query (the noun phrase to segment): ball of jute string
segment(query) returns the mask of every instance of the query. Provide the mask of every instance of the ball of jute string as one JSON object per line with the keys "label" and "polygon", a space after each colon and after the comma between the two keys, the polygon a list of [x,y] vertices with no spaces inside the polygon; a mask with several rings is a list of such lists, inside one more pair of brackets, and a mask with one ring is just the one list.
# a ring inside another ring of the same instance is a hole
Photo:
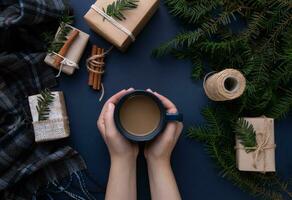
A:
{"label": "ball of jute string", "polygon": [[225,70],[218,72],[219,73],[214,72],[207,74],[204,79],[203,86],[206,94],[211,100],[216,101],[223,101],[236,99],[242,95],[245,89],[246,85],[246,80],[242,73],[240,71],[233,69],[225,69]]}

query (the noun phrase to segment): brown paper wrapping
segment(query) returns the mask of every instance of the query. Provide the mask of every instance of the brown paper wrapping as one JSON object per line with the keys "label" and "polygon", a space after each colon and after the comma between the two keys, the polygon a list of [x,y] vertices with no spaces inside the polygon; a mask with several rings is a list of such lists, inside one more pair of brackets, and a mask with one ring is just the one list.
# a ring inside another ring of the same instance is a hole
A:
{"label": "brown paper wrapping", "polygon": [[241,171],[267,172],[275,172],[275,153],[274,124],[274,120],[271,118],[261,117],[256,118],[243,118],[248,122],[253,125],[254,130],[256,131],[257,137],[257,141],[258,145],[263,141],[263,137],[259,140],[258,133],[267,134],[268,140],[266,146],[271,148],[262,149],[264,150],[259,153],[257,160],[255,151],[247,153],[242,145],[238,139],[236,139],[236,154],[237,168]]}
{"label": "brown paper wrapping", "polygon": [[[94,10],[91,7],[88,12],[85,14],[84,19],[93,30],[115,46],[122,51],[125,51],[132,41],[132,39],[125,33],[120,30],[105,19],[98,13]],[[156,11],[159,5],[159,0],[139,0],[137,8],[131,10],[123,11],[123,13],[126,18],[127,19],[122,21],[118,20],[118,22],[132,32],[134,36],[137,36],[142,29]],[[107,6],[116,0],[99,0],[94,4],[100,9],[104,8],[106,10]]]}
{"label": "brown paper wrapping", "polygon": [[64,97],[63,92],[52,92],[54,95],[54,100],[52,104],[50,106],[50,112],[48,120],[40,121],[38,121],[38,113],[36,108],[37,104],[37,97],[41,95],[40,94],[34,95],[28,97],[29,104],[32,117],[33,124],[35,137],[35,141],[38,142],[43,142],[48,141],[55,140],[68,137],[70,133],[69,122],[66,109],[65,101]]}
{"label": "brown paper wrapping", "polygon": [[[81,57],[83,53],[89,39],[89,35],[86,33],[78,29],[73,27],[75,29],[79,31],[79,33],[77,37],[73,42],[68,51],[64,57],[78,64]],[[57,69],[59,69],[59,67],[55,66],[54,62],[56,55],[48,53],[44,60],[46,64],[47,64]],[[73,74],[76,68],[65,65],[63,65],[62,70],[65,74],[69,75]],[[59,30],[60,29],[58,29],[57,34]]]}

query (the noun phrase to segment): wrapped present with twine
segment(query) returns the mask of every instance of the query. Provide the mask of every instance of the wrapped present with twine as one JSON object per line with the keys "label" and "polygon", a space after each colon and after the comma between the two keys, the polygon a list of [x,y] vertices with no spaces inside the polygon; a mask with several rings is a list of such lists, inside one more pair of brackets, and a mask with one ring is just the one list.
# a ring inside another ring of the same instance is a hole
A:
{"label": "wrapped present with twine", "polygon": [[41,94],[34,95],[28,97],[29,104],[32,117],[33,129],[34,127],[35,141],[38,142],[43,142],[48,141],[55,140],[68,137],[70,133],[69,122],[66,109],[64,97],[63,92],[51,92],[53,96],[53,99],[51,103],[48,107],[49,112],[47,118],[44,120],[40,120],[39,116],[38,105],[38,100],[41,96]]}
{"label": "wrapped present with twine", "polygon": [[236,145],[235,147],[236,151],[236,155],[237,167],[240,171],[244,171],[263,172],[261,173],[270,172],[275,172],[275,148],[276,148],[274,136],[274,119],[264,117],[250,118],[244,118],[247,122],[251,124],[256,133],[256,137],[257,145],[254,147],[247,147],[247,148],[243,146],[238,138],[236,138]]}
{"label": "wrapped present with twine", "polygon": [[54,68],[60,71],[57,76],[60,76],[60,73],[63,72],[68,75],[72,75],[75,70],[79,68],[78,64],[87,44],[90,36],[86,33],[68,24],[61,24],[57,31],[53,42],[51,43],[56,46],[60,44],[64,44],[60,47],[50,49],[45,58],[45,63]]}
{"label": "wrapped present with twine", "polygon": [[89,10],[85,15],[84,18],[88,25],[97,33],[103,37],[115,46],[121,51],[125,51],[130,44],[135,41],[135,38],[143,28],[150,19],[155,12],[159,6],[159,0],[141,0],[137,1],[137,7],[134,9],[123,10],[123,20],[120,20],[109,15],[106,13],[107,6],[113,3],[118,3],[118,0],[99,0],[94,3]]}

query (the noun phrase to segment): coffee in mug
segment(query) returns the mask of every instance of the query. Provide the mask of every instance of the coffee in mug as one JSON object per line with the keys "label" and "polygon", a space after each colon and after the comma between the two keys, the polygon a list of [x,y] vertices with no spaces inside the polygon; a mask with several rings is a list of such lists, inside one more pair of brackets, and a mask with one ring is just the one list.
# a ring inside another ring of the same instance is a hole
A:
{"label": "coffee in mug", "polygon": [[175,114],[171,114],[167,113],[161,101],[153,94],[149,92],[140,90],[136,90],[127,94],[121,98],[116,107],[114,116],[116,125],[119,131],[126,137],[131,140],[136,141],[147,141],[152,139],[161,132],[163,131],[166,125],[168,120],[173,120],[182,121],[182,115],[177,113]]}

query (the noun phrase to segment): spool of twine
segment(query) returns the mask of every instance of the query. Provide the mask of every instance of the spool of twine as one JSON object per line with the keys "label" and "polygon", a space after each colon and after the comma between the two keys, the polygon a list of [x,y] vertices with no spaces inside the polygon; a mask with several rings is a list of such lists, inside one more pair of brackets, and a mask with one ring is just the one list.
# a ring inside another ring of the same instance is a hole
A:
{"label": "spool of twine", "polygon": [[205,77],[203,85],[206,94],[211,100],[216,101],[223,101],[236,99],[242,95],[245,89],[246,85],[246,80],[242,73],[240,71],[233,69],[226,69],[217,73],[209,74],[208,73]]}

